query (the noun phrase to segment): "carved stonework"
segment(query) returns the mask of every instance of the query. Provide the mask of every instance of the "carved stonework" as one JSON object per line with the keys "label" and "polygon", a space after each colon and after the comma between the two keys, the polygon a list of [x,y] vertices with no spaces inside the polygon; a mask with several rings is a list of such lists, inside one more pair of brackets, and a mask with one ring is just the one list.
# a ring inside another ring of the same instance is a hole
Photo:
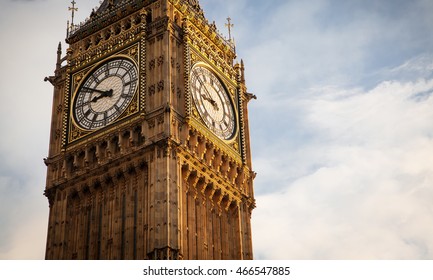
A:
{"label": "carved stonework", "polygon": [[[251,213],[254,208],[253,181],[255,174],[252,170],[249,137],[247,104],[250,98],[245,85],[244,66],[235,62],[234,45],[218,33],[215,24],[207,21],[197,0],[105,0],[85,23],[72,26],[67,35],[68,50],[65,58],[58,50],[55,76],[48,76],[47,80],[54,85],[52,124],[48,157],[43,160],[47,167],[47,183],[45,192],[50,208],[45,259],[252,259]],[[204,96],[209,112],[217,113],[229,108],[227,104],[231,104],[234,127],[225,139],[212,128],[211,115],[207,122],[193,94]],[[191,85],[193,71],[197,65],[205,65],[222,86],[211,96],[209,92],[216,80],[205,80],[202,85]],[[80,117],[92,116],[96,123],[99,112],[108,112],[108,108],[92,114],[100,105],[119,112],[111,121],[102,113],[102,126],[85,128]],[[130,85],[136,85],[134,95],[122,109],[112,105],[126,97]],[[108,62],[122,63],[120,57],[131,67],[110,72]],[[84,106],[90,103],[79,117],[73,109],[78,103]],[[225,104],[216,102],[218,92],[225,92]],[[123,90],[115,92],[116,83]],[[132,72],[130,80],[122,80]],[[203,91],[197,94],[198,86]]]}

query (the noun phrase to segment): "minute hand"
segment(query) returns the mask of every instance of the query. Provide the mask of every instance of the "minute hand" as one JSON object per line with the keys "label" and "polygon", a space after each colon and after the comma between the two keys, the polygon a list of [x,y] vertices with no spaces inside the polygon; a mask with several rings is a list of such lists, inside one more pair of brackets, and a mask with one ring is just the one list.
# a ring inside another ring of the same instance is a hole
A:
{"label": "minute hand", "polygon": [[106,91],[95,89],[97,88],[82,87],[83,90],[86,90],[95,92],[103,94],[105,94],[111,90],[104,90]]}
{"label": "minute hand", "polygon": [[213,100],[211,95],[203,82],[199,77],[198,79],[200,83],[204,89],[207,95],[207,99],[205,96],[206,95],[202,95],[204,99],[208,101],[213,105],[216,110],[219,110],[218,106],[216,102],[216,101]]}

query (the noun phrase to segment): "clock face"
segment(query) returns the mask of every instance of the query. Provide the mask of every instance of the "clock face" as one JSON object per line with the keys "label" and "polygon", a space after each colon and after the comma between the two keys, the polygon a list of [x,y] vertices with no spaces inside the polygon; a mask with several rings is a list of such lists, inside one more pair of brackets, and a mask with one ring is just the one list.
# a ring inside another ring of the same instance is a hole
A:
{"label": "clock face", "polygon": [[138,85],[138,73],[137,68],[133,62],[125,58],[118,58],[107,61],[88,74],[82,83],[75,97],[73,105],[73,113],[76,123],[81,127],[88,130],[93,130],[104,127],[117,119],[127,108],[134,96]]}
{"label": "clock face", "polygon": [[233,137],[235,130],[235,118],[234,109],[231,100],[227,91],[218,77],[206,67],[200,66],[193,67],[191,74],[190,87],[193,100],[198,111],[201,117],[209,129],[215,134],[222,139],[227,140]]}

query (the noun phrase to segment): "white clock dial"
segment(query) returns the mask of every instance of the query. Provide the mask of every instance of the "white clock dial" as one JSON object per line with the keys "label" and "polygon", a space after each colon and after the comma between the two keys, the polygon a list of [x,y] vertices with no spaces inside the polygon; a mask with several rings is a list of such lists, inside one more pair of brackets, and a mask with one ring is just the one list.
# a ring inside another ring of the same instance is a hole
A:
{"label": "white clock dial", "polygon": [[233,137],[236,127],[234,110],[231,99],[225,87],[218,77],[209,69],[203,66],[197,66],[192,69],[190,81],[191,94],[200,116],[208,128],[215,134],[222,139],[227,140]]}
{"label": "white clock dial", "polygon": [[88,74],[81,85],[75,97],[73,107],[73,112],[76,123],[81,127],[88,130],[93,130],[104,127],[117,119],[127,108],[134,96],[138,85],[138,73],[137,68],[133,62],[125,58],[118,58],[107,61]]}

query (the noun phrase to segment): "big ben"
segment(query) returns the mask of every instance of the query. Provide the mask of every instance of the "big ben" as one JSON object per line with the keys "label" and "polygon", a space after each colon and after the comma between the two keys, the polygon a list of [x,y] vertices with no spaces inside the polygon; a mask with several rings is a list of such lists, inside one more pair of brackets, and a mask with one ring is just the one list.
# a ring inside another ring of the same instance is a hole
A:
{"label": "big ben", "polygon": [[104,0],[85,23],[69,26],[66,40],[67,50],[64,57],[59,44],[55,74],[47,79],[54,87],[49,153],[46,159],[47,175],[45,194],[49,202],[49,215],[45,259],[157,259],[161,260],[252,259],[251,215],[255,205],[253,186],[254,173],[252,169],[247,105],[254,96],[246,91],[243,61],[237,63],[233,42],[220,35],[214,23],[208,22],[197,0]]}

